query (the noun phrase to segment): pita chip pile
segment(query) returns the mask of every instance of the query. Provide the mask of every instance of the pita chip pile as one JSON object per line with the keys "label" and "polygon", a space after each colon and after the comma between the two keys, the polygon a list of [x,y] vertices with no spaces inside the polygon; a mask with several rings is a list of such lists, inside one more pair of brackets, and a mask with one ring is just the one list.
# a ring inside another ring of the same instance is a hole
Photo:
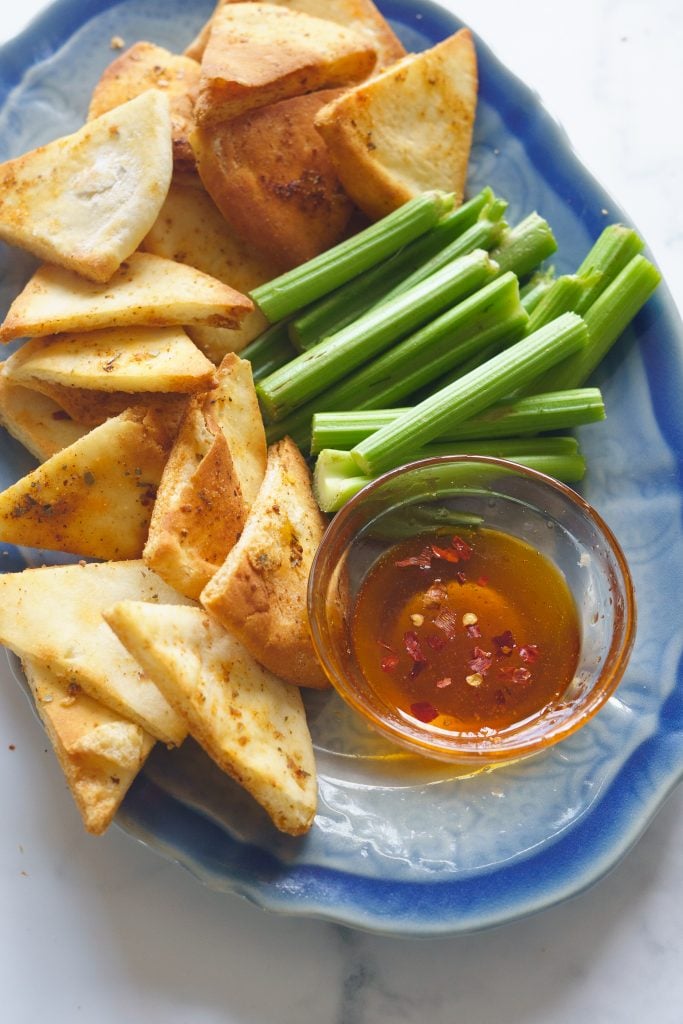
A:
{"label": "pita chip pile", "polygon": [[91,96],[87,119],[78,131],[0,164],[0,239],[36,256],[37,268],[0,323],[0,343],[11,344],[0,366],[0,424],[37,459],[37,467],[0,493],[0,541],[74,557],[71,562],[0,575],[0,641],[20,658],[34,701],[87,831],[104,833],[156,742],[177,748],[189,736],[262,807],[276,828],[296,836],[309,830],[316,814],[316,766],[301,690],[329,685],[310,643],[305,592],[310,566],[326,524],[313,498],[308,464],[290,438],[268,447],[249,362],[238,354],[269,326],[248,295],[253,289],[333,245],[365,221],[385,214],[428,187],[462,193],[476,100],[476,60],[469,33],[464,30],[425,53],[409,55],[371,0],[273,0],[266,2],[222,0],[183,55],[140,39],[106,67]]}

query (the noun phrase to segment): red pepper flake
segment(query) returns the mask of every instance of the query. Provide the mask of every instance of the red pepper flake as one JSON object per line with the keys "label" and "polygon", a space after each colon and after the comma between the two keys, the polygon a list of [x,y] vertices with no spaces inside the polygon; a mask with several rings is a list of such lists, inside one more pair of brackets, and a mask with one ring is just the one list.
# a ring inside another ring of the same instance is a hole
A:
{"label": "red pepper flake", "polygon": [[466,634],[470,639],[480,638],[482,634],[479,625],[475,623],[467,626],[466,629]]}
{"label": "red pepper flake", "polygon": [[434,626],[440,630],[446,635],[447,639],[451,640],[455,638],[457,634],[459,625],[457,615],[450,609],[447,608],[440,611],[435,617],[433,621]]}
{"label": "red pepper flake", "polygon": [[459,571],[455,574],[456,576],[456,580],[463,586],[467,581],[467,577],[464,571]]}
{"label": "red pepper flake", "polygon": [[475,646],[472,660],[468,663],[468,667],[471,673],[485,675],[492,665],[492,654],[483,650],[479,647]]}
{"label": "red pepper flake", "polygon": [[399,665],[399,656],[392,652],[384,657],[381,662],[381,669],[385,672],[391,672]]}
{"label": "red pepper flake", "polygon": [[446,637],[438,634],[431,634],[426,637],[426,641],[431,649],[438,651],[444,648],[448,641]]}
{"label": "red pepper flake", "polygon": [[427,546],[422,549],[419,555],[415,556],[411,556],[395,562],[395,567],[417,567],[425,569],[430,568],[433,556],[431,548]]}
{"label": "red pepper flake", "polygon": [[537,645],[533,644],[528,644],[520,647],[518,652],[521,660],[527,663],[533,663],[538,659],[539,653],[539,649]]}
{"label": "red pepper flake", "polygon": [[500,656],[504,656],[509,657],[517,645],[512,633],[510,630],[507,630],[499,635],[492,638],[497,648],[497,654]]}
{"label": "red pepper flake", "polygon": [[486,576],[480,576],[476,581],[479,586],[484,587],[488,586],[489,580],[490,579]]}
{"label": "red pepper flake", "polygon": [[461,561],[461,557],[457,551],[446,548],[439,547],[435,545],[431,545],[432,553],[438,558],[451,563],[457,563]]}
{"label": "red pepper flake", "polygon": [[415,661],[412,665],[410,671],[408,675],[411,680],[417,678],[425,668],[428,662],[425,661]]}
{"label": "red pepper flake", "polygon": [[417,634],[413,631],[406,631],[403,638],[405,649],[414,662],[419,663],[426,663],[427,660],[424,655]]}
{"label": "red pepper flake", "polygon": [[432,704],[426,701],[421,701],[412,704],[410,708],[411,714],[421,722],[428,723],[434,720],[438,715],[438,711],[434,708]]}
{"label": "red pepper flake", "polygon": [[451,677],[443,677],[436,682],[436,688],[443,689],[451,685],[452,685],[452,681]]}
{"label": "red pepper flake", "polygon": [[451,544],[458,554],[461,560],[465,561],[469,560],[472,554],[472,547],[464,541],[461,537],[454,535],[451,540]]}
{"label": "red pepper flake", "polygon": [[531,673],[527,668],[519,667],[514,669],[511,677],[513,682],[519,685],[526,685],[531,679]]}

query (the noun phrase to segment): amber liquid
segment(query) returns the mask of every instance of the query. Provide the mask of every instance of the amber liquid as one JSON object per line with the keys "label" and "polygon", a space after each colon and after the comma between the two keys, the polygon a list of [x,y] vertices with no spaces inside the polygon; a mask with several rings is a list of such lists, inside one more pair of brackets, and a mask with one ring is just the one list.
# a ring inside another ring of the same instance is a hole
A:
{"label": "amber liquid", "polygon": [[[405,716],[441,729],[490,733],[535,715],[562,696],[573,677],[578,659],[580,636],[577,608],[562,573],[544,556],[518,539],[491,529],[459,530],[457,536],[427,533],[396,545],[380,558],[361,585],[353,611],[351,626],[353,653],[365,677],[381,700]],[[398,565],[408,560],[419,564]]]}

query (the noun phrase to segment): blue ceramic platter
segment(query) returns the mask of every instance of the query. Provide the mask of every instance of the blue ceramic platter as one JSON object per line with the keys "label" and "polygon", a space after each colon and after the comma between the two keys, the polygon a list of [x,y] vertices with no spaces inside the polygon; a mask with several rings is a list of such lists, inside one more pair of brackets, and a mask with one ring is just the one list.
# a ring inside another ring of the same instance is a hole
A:
{"label": "blue ceramic platter", "polygon": [[[683,540],[681,510],[683,424],[678,397],[683,393],[682,328],[664,285],[596,375],[608,407],[608,422],[580,431],[590,470],[582,489],[616,533],[632,566],[639,606],[639,633],[633,657],[618,694],[585,729],[547,753],[511,766],[469,776],[409,758],[367,733],[333,694],[317,695],[308,702],[320,773],[319,812],[312,833],[298,841],[275,832],[262,812],[189,742],[177,752],[155,751],[127,798],[117,820],[128,833],[184,866],[213,889],[239,893],[263,907],[292,914],[315,916],[377,932],[419,936],[452,934],[502,923],[564,900],[597,881],[634,843],[683,772],[683,608]],[[0,51],[0,160],[78,128],[84,118],[91,88],[112,56],[110,39],[147,40],[181,50],[208,15],[214,0],[151,0],[59,0],[23,34]],[[560,245],[555,264],[560,271],[573,270],[607,221],[626,218],[575,158],[567,139],[533,93],[506,70],[478,40],[481,91],[469,191],[488,183],[509,201],[513,220],[536,208],[552,224]],[[381,5],[410,49],[428,47],[461,26],[453,16],[433,5],[413,0],[387,0]],[[4,311],[32,268],[28,257],[0,249],[0,314]],[[1,435],[0,482],[4,487],[33,466],[18,444]],[[15,550],[3,562],[14,571],[35,560],[35,553]]]}

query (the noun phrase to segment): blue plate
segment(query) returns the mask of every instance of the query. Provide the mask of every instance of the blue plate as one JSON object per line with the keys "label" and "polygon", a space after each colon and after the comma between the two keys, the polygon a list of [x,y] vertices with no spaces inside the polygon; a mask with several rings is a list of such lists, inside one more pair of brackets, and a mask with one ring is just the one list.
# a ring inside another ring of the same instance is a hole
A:
{"label": "blue plate", "polygon": [[[186,867],[211,888],[238,893],[269,909],[324,918],[378,932],[407,935],[447,935],[505,922],[566,899],[601,878],[637,839],[683,771],[681,456],[683,449],[681,322],[663,285],[598,372],[608,410],[607,422],[580,431],[590,468],[583,490],[617,534],[633,569],[640,613],[639,636],[627,674],[616,696],[585,729],[545,754],[514,765],[468,776],[409,758],[367,733],[333,695],[313,695],[308,704],[320,772],[320,808],[313,831],[301,841],[282,836],[271,827],[264,814],[190,743],[174,753],[158,749],[136,782],[117,819],[125,831]],[[148,39],[181,50],[208,14],[214,0],[189,5],[183,0],[60,0],[18,38],[0,50],[0,159],[6,159],[81,125],[91,88],[112,56],[110,39]],[[555,264],[562,271],[574,268],[607,221],[626,219],[573,155],[567,139],[530,90],[509,73],[478,40],[481,94],[471,168],[470,190],[489,184],[509,200],[513,219],[535,208],[551,222],[561,245]],[[413,0],[387,0],[381,5],[410,49],[429,46],[459,28],[459,21],[434,5]],[[28,258],[3,250],[0,310],[4,310],[31,269]],[[3,436],[0,484],[7,485],[32,465],[14,441]],[[31,553],[13,551],[7,567],[21,569]]]}

